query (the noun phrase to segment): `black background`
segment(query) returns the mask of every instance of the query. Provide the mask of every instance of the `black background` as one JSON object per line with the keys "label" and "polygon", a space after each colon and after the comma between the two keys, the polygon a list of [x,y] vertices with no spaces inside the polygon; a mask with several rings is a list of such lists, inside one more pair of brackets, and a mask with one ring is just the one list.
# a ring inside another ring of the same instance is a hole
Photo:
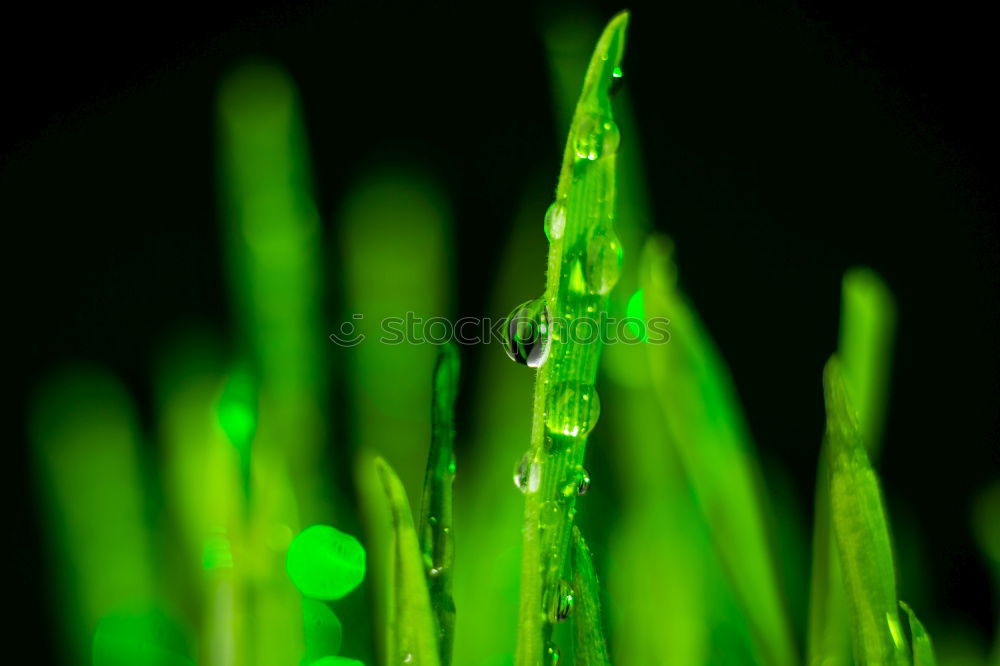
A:
{"label": "black background", "polygon": [[[998,472],[997,160],[996,41],[983,5],[840,2],[634,4],[626,65],[658,227],[675,237],[685,285],[730,364],[759,446],[788,470],[807,517],[822,419],[819,373],[836,340],[840,273],[861,262],[879,269],[900,301],[899,337],[882,474],[893,516],[922,539],[934,618],[949,617],[989,636],[997,610],[985,567],[969,533],[969,503]],[[229,322],[215,215],[212,105],[219,76],[246,56],[271,56],[290,69],[304,99],[319,207],[329,220],[356,166],[379,154],[408,155],[445,182],[459,225],[460,314],[481,314],[494,269],[493,234],[515,211],[527,173],[556,172],[562,142],[553,129],[545,55],[536,27],[559,8],[500,5],[302,4],[293,9],[254,2],[210,7],[180,2],[109,8],[78,5],[7,9],[0,27],[3,85],[0,136],[0,210],[8,305],[10,416],[5,422],[9,600],[17,610],[15,645],[30,645],[33,664],[54,658],[21,415],[36,377],[68,359],[98,360],[123,377],[146,407],[151,353],[163,332],[187,320],[226,330]],[[601,2],[585,11],[604,20],[621,7]]]}

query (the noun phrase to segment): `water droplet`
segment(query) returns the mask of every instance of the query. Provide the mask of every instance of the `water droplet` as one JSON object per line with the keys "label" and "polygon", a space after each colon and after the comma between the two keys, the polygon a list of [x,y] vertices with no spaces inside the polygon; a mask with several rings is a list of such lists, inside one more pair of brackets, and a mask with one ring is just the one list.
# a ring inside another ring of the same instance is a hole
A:
{"label": "water droplet", "polygon": [[456,461],[453,455],[448,464],[447,471],[448,475],[454,476],[457,470],[456,465]]}
{"label": "water droplet", "polygon": [[523,493],[527,492],[532,459],[531,451],[527,450],[517,463],[515,467],[513,478],[515,487]]}
{"label": "water droplet", "polygon": [[413,653],[409,652],[407,652],[403,655],[402,662],[403,663],[413,663],[414,659]]}
{"label": "water droplet", "polygon": [[550,318],[546,304],[541,298],[524,303],[513,310],[507,318],[504,328],[505,337],[504,342],[505,351],[513,361],[535,368],[540,367],[545,361],[548,355],[551,340],[550,333]]}
{"label": "water droplet", "polygon": [[592,292],[598,294],[607,294],[616,284],[620,276],[623,257],[623,251],[617,234],[609,227],[593,235],[587,245],[585,271],[589,287]]}
{"label": "water droplet", "polygon": [[600,412],[599,398],[593,386],[571,381],[558,383],[550,390],[547,407],[546,426],[553,434],[571,437],[584,437],[592,430],[598,419]]}
{"label": "water droplet", "polygon": [[544,230],[546,235],[550,242],[558,239],[563,236],[565,230],[567,210],[564,204],[560,201],[556,201],[551,204],[546,213],[544,221]]}
{"label": "water droplet", "polygon": [[581,466],[574,472],[570,473],[562,487],[562,491],[563,496],[568,498],[577,495],[583,495],[589,490],[591,479],[586,469]]}
{"label": "water droplet", "polygon": [[286,571],[294,584],[305,597],[322,600],[336,600],[346,595],[361,583],[365,575],[366,554],[364,548],[357,539],[330,526],[322,525],[312,525],[296,535],[289,547],[286,557]]}
{"label": "water droplet", "polygon": [[556,666],[561,658],[561,654],[559,648],[552,642],[550,641],[545,644],[545,650],[544,659],[546,666]]}
{"label": "water droplet", "polygon": [[550,500],[543,503],[539,509],[539,523],[540,527],[547,528],[553,527],[562,519],[563,509],[559,502]]}
{"label": "water droplet", "polygon": [[578,127],[574,143],[575,153],[578,159],[593,161],[599,159],[603,156],[614,154],[618,149],[620,141],[620,131],[615,122],[609,118],[604,118],[597,114],[590,114],[583,118]]}
{"label": "water droplet", "polygon": [[621,67],[616,66],[613,70],[611,83],[608,92],[609,96],[615,96],[622,88],[624,84],[624,74]]}
{"label": "water droplet", "polygon": [[548,617],[550,623],[556,623],[561,622],[567,619],[572,611],[574,603],[574,593],[571,584],[565,580],[560,580],[556,593],[552,598],[549,604]]}

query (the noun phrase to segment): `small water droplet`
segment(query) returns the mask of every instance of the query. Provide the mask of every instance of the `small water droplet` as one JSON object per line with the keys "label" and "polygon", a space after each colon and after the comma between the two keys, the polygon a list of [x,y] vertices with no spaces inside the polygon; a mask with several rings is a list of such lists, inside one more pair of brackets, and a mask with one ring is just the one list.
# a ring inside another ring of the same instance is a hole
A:
{"label": "small water droplet", "polygon": [[456,462],[454,456],[453,456],[448,463],[447,472],[449,475],[454,476],[457,470],[456,466]]}
{"label": "small water droplet", "polygon": [[544,230],[548,239],[551,242],[562,237],[565,230],[567,210],[564,204],[560,201],[556,201],[551,204],[546,213],[544,220]]}
{"label": "small water droplet", "polygon": [[608,227],[592,236],[587,246],[585,271],[588,285],[592,293],[601,294],[607,294],[615,285],[620,277],[623,258],[623,251],[617,235],[612,228]]}
{"label": "small water droplet", "polygon": [[584,437],[591,431],[599,418],[600,410],[599,398],[593,386],[571,381],[558,383],[550,390],[547,407],[546,426],[553,434],[571,437]]}
{"label": "small water droplet", "polygon": [[527,450],[522,456],[517,463],[514,470],[513,479],[515,487],[523,493],[527,492],[530,471],[532,460],[531,450]]}
{"label": "small water droplet", "polygon": [[414,659],[413,653],[409,652],[407,652],[403,655],[402,662],[403,663],[413,663]]}
{"label": "small water droplet", "polygon": [[535,368],[541,367],[548,355],[551,340],[550,331],[550,318],[546,304],[543,299],[535,299],[522,304],[512,311],[505,322],[504,331],[505,335],[504,346],[507,356],[516,362]]}
{"label": "small water droplet", "polygon": [[581,468],[576,477],[576,491],[577,495],[584,495],[589,489],[591,483],[591,479],[586,469]]}
{"label": "small water droplet", "polygon": [[571,614],[574,604],[574,593],[571,584],[565,580],[561,580],[558,585],[556,593],[552,598],[549,604],[548,614],[549,620],[553,624],[566,620]]}
{"label": "small water droplet", "polygon": [[615,122],[609,118],[603,117],[597,114],[590,114],[583,118],[578,127],[574,143],[575,153],[578,159],[593,161],[599,159],[603,156],[614,154],[618,149],[620,142],[620,131]]}
{"label": "small water droplet", "polygon": [[539,527],[548,528],[555,526],[561,518],[563,513],[563,509],[559,502],[550,500],[543,503],[539,509]]}
{"label": "small water droplet", "polygon": [[561,658],[561,654],[559,648],[552,642],[550,641],[545,644],[545,653],[544,658],[546,666],[556,666]]}
{"label": "small water droplet", "polygon": [[622,88],[624,84],[624,74],[622,68],[617,65],[613,70],[611,83],[609,87],[609,96],[615,96]]}

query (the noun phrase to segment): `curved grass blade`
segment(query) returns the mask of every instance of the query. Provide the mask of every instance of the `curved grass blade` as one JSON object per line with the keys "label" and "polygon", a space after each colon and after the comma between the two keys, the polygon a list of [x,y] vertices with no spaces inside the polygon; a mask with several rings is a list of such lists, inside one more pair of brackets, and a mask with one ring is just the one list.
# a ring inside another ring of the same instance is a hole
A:
{"label": "curved grass blade", "polygon": [[573,617],[576,639],[575,655],[578,666],[611,666],[603,631],[600,601],[600,589],[591,554],[578,527],[574,525],[573,530],[573,592],[575,596],[577,608]]}
{"label": "curved grass blade", "polygon": [[393,533],[389,572],[389,605],[387,633],[387,664],[411,663],[423,666],[436,666],[440,664],[435,626],[419,544],[405,490],[392,468],[380,457],[373,463],[390,511]]}
{"label": "curved grass blade", "polygon": [[826,447],[828,458],[831,517],[852,617],[854,651],[856,664],[904,665],[910,662],[899,618],[894,568],[888,527],[878,482],[863,444],[857,419],[851,405],[838,357],[832,357],[824,369],[824,390],[827,414]]}
{"label": "curved grass blade", "polygon": [[899,604],[907,616],[910,631],[913,666],[936,666],[937,662],[931,639],[924,627],[910,606],[901,600]]}
{"label": "curved grass blade", "polygon": [[452,595],[452,580],[454,553],[452,506],[452,488],[455,472],[454,439],[455,435],[454,414],[460,368],[458,349],[453,343],[447,343],[440,348],[433,379],[432,436],[425,479],[420,529],[421,548],[426,570],[431,602],[436,618],[441,663],[446,666],[451,663],[455,615],[455,607]]}
{"label": "curved grass blade", "polygon": [[[555,202],[547,215],[546,232],[550,241],[545,302],[553,322],[572,322],[585,318],[592,320],[607,310],[608,293],[618,277],[621,260],[620,245],[613,229],[614,210],[615,157],[619,132],[613,121],[609,91],[622,56],[628,14],[623,12],[611,20],[595,48],[574,117],[564,156]],[[543,662],[551,627],[545,617],[544,600],[556,596],[569,551],[575,496],[562,493],[567,481],[582,469],[587,434],[596,419],[594,385],[601,348],[599,341],[583,343],[555,328],[550,332],[551,344],[548,359],[539,369],[534,396],[534,416],[528,466],[535,481],[527,485],[516,664],[526,666]]]}
{"label": "curved grass blade", "polygon": [[751,440],[734,390],[722,362],[692,308],[677,288],[670,241],[653,236],[646,244],[642,257],[641,280],[651,339],[655,332],[661,343],[666,341],[652,324],[669,320],[669,344],[647,344],[654,387],[662,408],[670,436],[708,524],[714,544],[734,594],[750,621],[758,658],[764,663],[786,665],[798,663],[791,627],[784,605],[776,566],[767,533],[763,498]]}

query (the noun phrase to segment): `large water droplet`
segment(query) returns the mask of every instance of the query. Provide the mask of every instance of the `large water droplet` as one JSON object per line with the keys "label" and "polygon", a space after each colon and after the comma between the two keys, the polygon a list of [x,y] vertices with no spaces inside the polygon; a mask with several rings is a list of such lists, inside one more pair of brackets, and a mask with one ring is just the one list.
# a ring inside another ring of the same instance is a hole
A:
{"label": "large water droplet", "polygon": [[615,122],[609,118],[594,114],[589,114],[583,118],[577,130],[574,142],[574,150],[578,159],[593,161],[616,152],[620,143],[620,131]]}
{"label": "large water droplet", "polygon": [[544,221],[544,230],[548,239],[551,242],[562,237],[564,233],[566,224],[567,216],[566,206],[560,201],[556,201],[551,204],[546,213]]}
{"label": "large water droplet", "polygon": [[554,434],[572,437],[584,437],[592,430],[598,419],[600,412],[599,398],[593,386],[571,381],[558,383],[550,390],[547,407],[546,426]]}
{"label": "large water droplet", "polygon": [[540,367],[547,358],[550,346],[550,317],[544,300],[536,299],[524,303],[513,310],[507,318],[504,328],[504,344],[507,355],[516,362],[535,368]]}
{"label": "large water droplet", "polygon": [[555,595],[550,599],[548,611],[548,618],[550,623],[557,623],[566,620],[571,614],[574,604],[574,593],[571,584],[565,580],[561,580],[558,585]]}
{"label": "large water droplet", "polygon": [[588,285],[592,293],[601,294],[607,294],[615,285],[620,277],[623,258],[623,250],[617,235],[612,228],[608,227],[592,236],[587,246],[585,270]]}

